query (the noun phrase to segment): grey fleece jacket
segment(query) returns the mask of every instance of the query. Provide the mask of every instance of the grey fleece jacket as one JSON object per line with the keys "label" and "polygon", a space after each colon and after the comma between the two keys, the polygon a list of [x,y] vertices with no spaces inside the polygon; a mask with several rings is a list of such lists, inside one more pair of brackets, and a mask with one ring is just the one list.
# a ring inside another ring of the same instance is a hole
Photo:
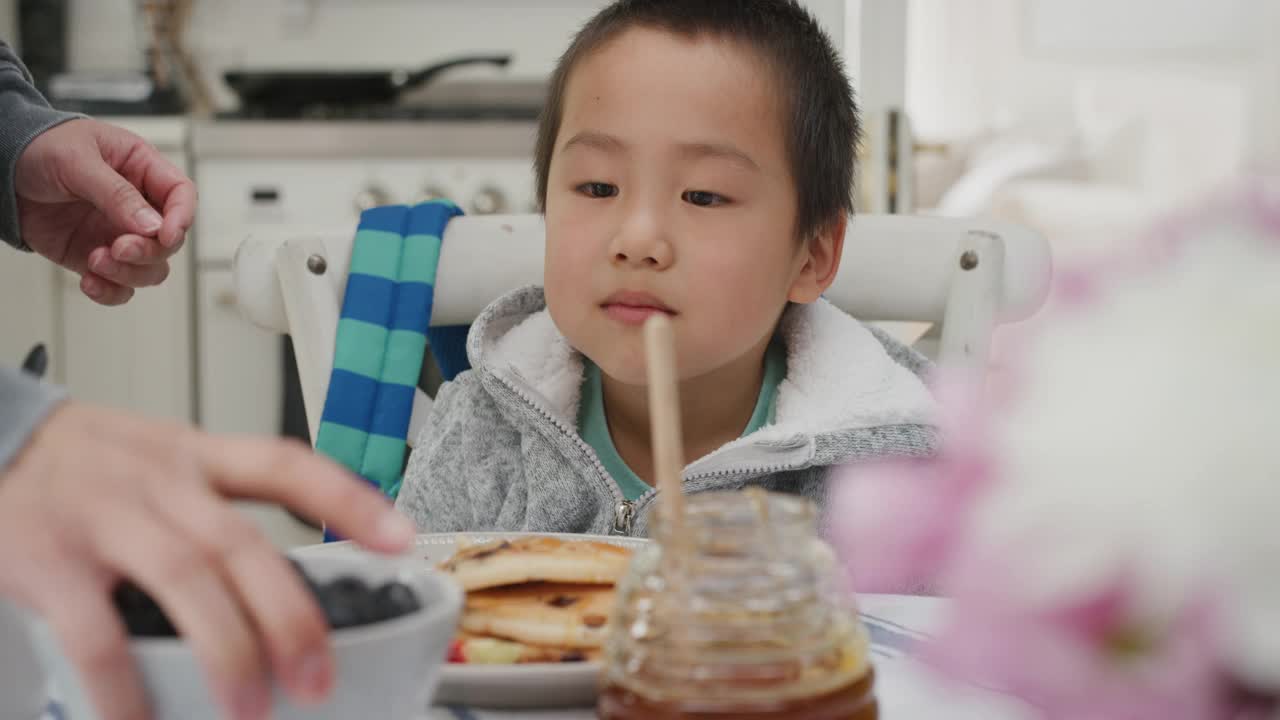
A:
{"label": "grey fleece jacket", "polygon": [[[646,535],[657,490],[627,502],[593,450],[580,437],[575,426],[583,373],[582,356],[571,348],[549,317],[541,289],[531,286],[496,300],[475,322],[467,340],[471,369],[440,388],[408,463],[397,504],[425,533],[486,530]],[[888,456],[926,456],[935,452],[934,400],[921,379],[929,365],[920,355],[823,301],[789,308],[777,331],[787,346],[787,373],[777,392],[775,422],[694,461],[683,470],[686,493],[757,486],[772,491],[801,494],[823,505],[826,477],[833,466]]]}
{"label": "grey fleece jacket", "polygon": [[[0,39],[0,238],[12,245],[26,249],[19,231],[14,184],[14,175],[18,158],[36,136],[57,124],[80,116],[53,110],[31,84],[30,75],[9,47]],[[37,425],[63,397],[62,391],[33,381],[6,367],[0,367],[0,472],[6,467]],[[0,358],[0,366],[18,362],[19,358]],[[21,306],[9,306],[4,312],[21,312]],[[0,263],[6,260],[0,252]]]}

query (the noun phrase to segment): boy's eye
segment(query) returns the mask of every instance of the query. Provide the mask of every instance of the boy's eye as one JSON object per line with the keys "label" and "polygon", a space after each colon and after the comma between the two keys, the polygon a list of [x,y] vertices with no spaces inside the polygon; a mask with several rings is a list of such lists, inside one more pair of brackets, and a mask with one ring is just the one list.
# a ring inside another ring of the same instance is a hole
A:
{"label": "boy's eye", "polygon": [[607,183],[597,182],[587,182],[577,187],[577,191],[592,198],[607,198],[612,197],[618,194],[618,190],[617,186]]}
{"label": "boy's eye", "polygon": [[684,201],[700,207],[710,207],[727,203],[728,199],[718,194],[707,191],[686,191],[681,195]]}

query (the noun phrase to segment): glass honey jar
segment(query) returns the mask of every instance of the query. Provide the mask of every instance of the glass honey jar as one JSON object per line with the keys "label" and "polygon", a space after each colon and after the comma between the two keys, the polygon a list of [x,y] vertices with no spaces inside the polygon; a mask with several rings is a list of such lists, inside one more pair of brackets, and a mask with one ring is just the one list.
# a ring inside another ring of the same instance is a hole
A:
{"label": "glass honey jar", "polygon": [[859,621],[846,577],[829,546],[817,535],[817,507],[802,497],[752,489],[689,495],[680,523],[666,523],[659,508],[650,528],[653,542],[638,552],[618,590],[618,598],[608,642],[597,713],[604,720],[726,719],[735,718],[807,720],[876,720],[878,714],[867,632]]}

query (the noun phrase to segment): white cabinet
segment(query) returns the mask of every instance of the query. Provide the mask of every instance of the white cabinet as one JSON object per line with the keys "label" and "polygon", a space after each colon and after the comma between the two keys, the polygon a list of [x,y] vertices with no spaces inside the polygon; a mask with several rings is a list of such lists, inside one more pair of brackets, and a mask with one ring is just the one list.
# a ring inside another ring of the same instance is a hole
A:
{"label": "white cabinet", "polygon": [[171,275],[162,286],[138,290],[131,301],[121,307],[104,307],[89,300],[79,289],[79,277],[66,271],[57,273],[62,311],[62,340],[55,352],[62,369],[60,377],[76,399],[85,402],[125,409],[152,417],[189,421],[194,420],[193,327],[190,250],[185,250],[171,261]]}
{"label": "white cabinet", "polygon": [[[79,291],[79,277],[66,271],[55,271],[60,319],[58,336],[51,348],[59,369],[52,377],[67,386],[73,397],[84,402],[124,409],[149,416],[191,422],[195,417],[193,245],[190,235],[186,246],[170,260],[171,276],[160,286],[138,290],[132,300],[123,306],[105,307],[92,302]],[[105,119],[131,130],[161,150],[165,157],[187,173],[185,118]]]}
{"label": "white cabinet", "polygon": [[53,269],[46,259],[31,253],[18,252],[0,242],[0,366],[17,367],[35,344],[44,343],[50,352],[50,364],[45,377],[52,379],[58,378],[58,368],[53,352],[58,342],[58,318]]}
{"label": "white cabinet", "polygon": [[171,277],[162,287],[143,289],[125,306],[105,307],[88,300],[79,290],[79,276],[56,267],[40,256],[0,248],[0,365],[15,367],[36,343],[46,344],[50,363],[44,378],[66,387],[77,401],[128,410],[153,417],[190,421],[194,419],[193,330],[190,255],[185,251],[172,261]]}
{"label": "white cabinet", "polygon": [[282,341],[280,336],[252,325],[241,316],[237,307],[231,268],[215,269],[203,266],[199,274],[199,343],[201,360],[199,373],[200,423],[208,431],[278,435],[281,429],[283,388]]}

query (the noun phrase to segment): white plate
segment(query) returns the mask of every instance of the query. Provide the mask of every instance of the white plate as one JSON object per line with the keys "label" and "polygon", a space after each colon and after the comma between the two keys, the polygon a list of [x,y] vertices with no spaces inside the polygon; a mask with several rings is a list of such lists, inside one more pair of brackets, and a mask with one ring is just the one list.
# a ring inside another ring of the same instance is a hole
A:
{"label": "white plate", "polygon": [[[435,703],[494,708],[532,708],[589,706],[595,704],[600,663],[589,662],[504,665],[447,664],[442,671],[440,685],[435,695]],[[635,550],[643,547],[647,540],[636,538],[572,534],[475,532],[457,533],[419,534],[416,540],[416,553],[424,563],[433,567],[453,556],[458,536],[476,542],[516,538],[532,535],[555,537],[569,541],[596,541],[609,543]],[[320,553],[349,552],[355,547],[345,541],[294,549],[292,553]]]}

